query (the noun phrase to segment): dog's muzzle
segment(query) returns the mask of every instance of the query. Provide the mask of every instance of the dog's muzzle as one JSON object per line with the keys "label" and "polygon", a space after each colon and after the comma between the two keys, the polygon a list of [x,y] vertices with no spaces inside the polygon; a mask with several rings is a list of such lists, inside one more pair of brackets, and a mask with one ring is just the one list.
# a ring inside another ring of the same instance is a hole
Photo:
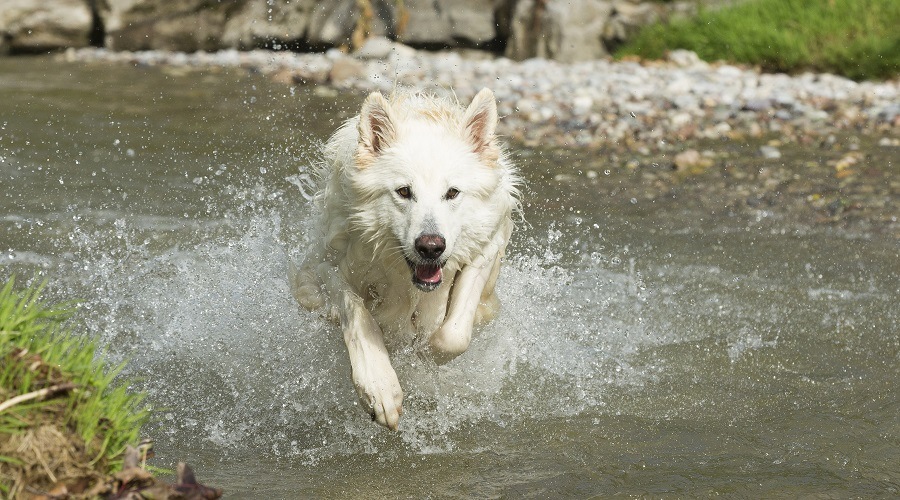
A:
{"label": "dog's muzzle", "polygon": [[446,241],[442,236],[434,234],[423,234],[416,238],[414,244],[417,260],[406,259],[412,270],[412,280],[415,286],[423,291],[431,291],[437,288],[442,282],[442,269],[443,263],[440,259],[446,247]]}

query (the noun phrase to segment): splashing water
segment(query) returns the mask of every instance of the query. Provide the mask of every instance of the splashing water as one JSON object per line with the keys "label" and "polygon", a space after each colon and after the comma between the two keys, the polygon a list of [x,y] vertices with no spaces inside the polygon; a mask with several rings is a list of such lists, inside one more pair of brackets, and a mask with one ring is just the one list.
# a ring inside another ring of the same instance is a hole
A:
{"label": "splashing water", "polygon": [[[141,227],[151,221],[117,219],[91,232],[76,230],[71,237],[80,248],[75,258],[86,272],[81,286],[96,293],[84,306],[92,311],[90,329],[101,333],[116,361],[129,360],[124,376],[138,378],[135,387],[150,392],[153,405],[164,410],[152,433],[197,447],[213,446],[222,450],[267,450],[274,455],[315,460],[337,454],[378,453],[382,430],[369,423],[357,403],[345,350],[337,326],[297,306],[287,288],[287,262],[302,253],[308,227],[285,227],[280,209],[267,206],[241,219],[231,215],[228,225],[216,220],[192,233],[191,241],[152,251]],[[506,426],[533,415],[565,417],[603,404],[605,385],[640,383],[641,375],[629,370],[628,357],[644,343],[653,341],[639,317],[641,297],[635,295],[629,277],[596,269],[574,275],[556,264],[526,256],[513,256],[505,265],[498,288],[505,313],[479,332],[468,353],[440,368],[405,349],[393,353],[393,360],[406,393],[400,439],[413,453],[451,451],[459,446],[456,431],[484,422]],[[549,247],[535,254],[553,254]],[[604,319],[611,312],[620,319]]]}
{"label": "splashing water", "polygon": [[[315,496],[535,496],[554,497],[743,494],[762,497],[783,495],[896,496],[900,400],[895,378],[900,364],[897,241],[874,235],[791,226],[775,215],[748,219],[678,203],[630,202],[640,185],[622,189],[629,177],[591,153],[514,150],[527,182],[525,222],[516,231],[498,285],[501,315],[478,331],[468,352],[440,368],[401,346],[391,356],[405,393],[403,418],[397,434],[374,425],[358,405],[342,337],[336,326],[297,306],[287,288],[287,263],[300,259],[309,243],[309,171],[318,142],[359,107],[360,96],[289,89],[246,75],[177,75],[124,68],[67,66],[50,80],[40,58],[0,72],[0,178],[16,188],[0,191],[0,270],[45,273],[58,299],[82,298],[79,329],[101,337],[114,361],[128,361],[123,376],[147,394],[158,418],[146,430],[167,462],[189,460],[202,479],[240,498]],[[574,176],[573,164],[606,173],[593,179]]]}

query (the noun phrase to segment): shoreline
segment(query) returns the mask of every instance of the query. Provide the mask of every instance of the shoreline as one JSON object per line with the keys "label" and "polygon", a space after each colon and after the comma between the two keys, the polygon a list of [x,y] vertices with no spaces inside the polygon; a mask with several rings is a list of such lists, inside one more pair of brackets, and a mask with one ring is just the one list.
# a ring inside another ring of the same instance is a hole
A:
{"label": "shoreline", "polygon": [[900,80],[880,82],[857,82],[830,74],[804,73],[796,76],[762,73],[755,69],[723,63],[706,63],[689,51],[674,50],[666,61],[639,62],[598,60],[570,65],[537,58],[519,62],[500,57],[471,56],[464,51],[434,53],[421,51],[376,37],[351,56],[334,49],[324,53],[299,53],[258,50],[185,53],[160,51],[116,52],[103,49],[69,49],[60,56],[69,62],[106,62],[150,66],[169,66],[199,69],[226,67],[247,69],[288,84],[320,84],[343,90],[363,92],[390,92],[395,84],[441,93],[452,92],[465,102],[484,86],[494,90],[501,119],[497,132],[523,145],[601,149],[645,155],[680,152],[683,141],[722,140],[742,141],[777,136],[782,144],[813,144],[844,133],[874,136],[881,147],[900,147]]}
{"label": "shoreline", "polygon": [[802,225],[840,227],[863,233],[874,231],[900,240],[900,181],[895,172],[900,153],[900,81],[859,83],[829,74],[772,75],[723,63],[707,64],[690,52],[674,51],[668,61],[646,63],[597,61],[569,65],[538,59],[518,63],[503,58],[465,57],[458,52],[426,53],[384,40],[351,56],[334,50],[319,55],[264,51],[203,53],[143,52],[111,52],[104,49],[72,49],[60,56],[67,61],[177,67],[200,71],[216,68],[240,68],[291,85],[318,85],[350,92],[390,91],[395,83],[440,93],[449,88],[464,102],[486,85],[494,90],[501,118],[497,132],[512,143],[551,151],[561,165],[573,164],[571,171],[559,171],[557,181],[586,186],[601,192],[608,179],[597,172],[614,172],[628,186],[626,199],[661,201],[677,197],[711,212],[743,213],[750,219],[777,214]]}

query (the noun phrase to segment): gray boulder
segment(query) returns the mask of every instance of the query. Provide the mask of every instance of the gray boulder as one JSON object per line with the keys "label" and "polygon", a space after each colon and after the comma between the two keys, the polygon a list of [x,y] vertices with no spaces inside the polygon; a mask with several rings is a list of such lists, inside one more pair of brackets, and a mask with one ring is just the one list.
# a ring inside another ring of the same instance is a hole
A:
{"label": "gray boulder", "polygon": [[[351,39],[356,29],[360,14],[357,0],[333,0],[317,2],[311,16],[307,39],[311,45],[332,46],[351,45]],[[393,0],[368,0],[371,7],[371,16],[368,21],[367,34],[377,36],[394,36],[394,27],[397,19]]]}
{"label": "gray boulder", "polygon": [[83,47],[88,46],[93,27],[93,19],[88,3],[83,0],[2,0],[0,11],[0,53],[13,52],[39,52],[68,47]]}
{"label": "gray boulder", "polygon": [[[367,37],[384,37],[418,48],[496,48],[506,43],[506,56],[516,59],[540,57],[568,63],[608,57],[608,50],[632,36],[641,26],[679,12],[684,1],[662,3],[642,0],[99,0],[0,0],[0,52],[31,52],[101,43],[111,50],[215,51],[226,48],[249,49],[264,47],[321,51],[333,47],[362,48]],[[734,0],[720,0],[717,5]]]}
{"label": "gray boulder", "polygon": [[405,0],[405,4],[409,17],[405,29],[398,33],[398,39],[407,44],[419,45],[440,44],[454,46],[472,46],[492,41],[498,36],[494,12],[506,2],[502,1],[464,0]]}
{"label": "gray boulder", "polygon": [[604,0],[520,0],[515,8],[510,26],[510,37],[508,41],[506,54],[509,58],[520,60],[533,57],[552,59],[568,63],[602,58],[609,56],[603,41],[604,29],[613,10],[611,3]]}
{"label": "gray boulder", "polygon": [[244,50],[281,44],[287,46],[305,44],[307,32],[314,7],[319,3],[314,0],[277,1],[257,0],[247,0],[226,21],[221,41],[224,46]]}
{"label": "gray boulder", "polygon": [[636,2],[632,0],[618,0],[613,3],[613,11],[604,29],[603,37],[605,46],[609,49],[620,45],[633,36],[644,26],[660,20],[661,16],[665,14],[665,8],[652,2]]}
{"label": "gray boulder", "polygon": [[106,30],[105,47],[115,50],[145,50],[156,49],[191,52],[201,50],[216,50],[223,47],[222,36],[226,22],[230,15],[242,7],[245,1],[239,0],[227,2],[210,2],[206,0],[181,0],[176,2],[168,0],[105,0],[105,4],[99,11]]}
{"label": "gray boulder", "polygon": [[[445,46],[474,46],[495,40],[498,36],[495,18],[495,10],[512,0],[404,0],[402,12],[395,0],[368,0],[371,8],[366,31],[368,35],[394,38],[406,44],[422,46],[436,45]],[[359,1],[355,0],[318,1],[311,16],[307,39],[310,44],[331,46],[350,45],[360,17]]]}

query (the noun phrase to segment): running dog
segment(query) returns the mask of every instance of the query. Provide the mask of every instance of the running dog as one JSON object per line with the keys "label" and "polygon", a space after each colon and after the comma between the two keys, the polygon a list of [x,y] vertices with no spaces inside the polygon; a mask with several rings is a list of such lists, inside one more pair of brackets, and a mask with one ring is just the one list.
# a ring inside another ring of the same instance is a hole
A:
{"label": "running dog", "polygon": [[363,406],[377,423],[396,431],[402,411],[403,392],[389,358],[385,338],[409,338],[441,364],[468,350],[474,326],[492,319],[500,306],[494,290],[501,262],[514,225],[513,213],[519,210],[518,193],[519,177],[494,134],[498,118],[495,97],[489,89],[481,90],[466,109],[450,99],[409,92],[397,92],[388,99],[376,91],[365,99],[360,114],[342,125],[325,145],[316,204],[322,215],[319,236],[299,269],[292,269],[291,290],[300,304],[311,310],[328,305],[329,315],[340,322],[351,364],[353,381]]}

